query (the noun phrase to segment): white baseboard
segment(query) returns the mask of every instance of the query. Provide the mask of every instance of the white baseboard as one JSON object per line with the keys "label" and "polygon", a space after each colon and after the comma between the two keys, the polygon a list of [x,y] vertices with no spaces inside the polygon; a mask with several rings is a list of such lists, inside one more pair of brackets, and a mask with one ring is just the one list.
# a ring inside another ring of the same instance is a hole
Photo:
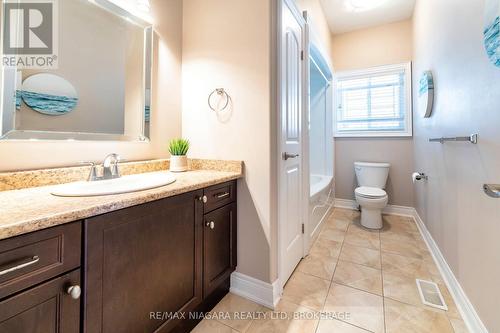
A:
{"label": "white baseboard", "polygon": [[[383,212],[387,214],[406,216],[413,217],[426,244],[443,278],[467,327],[470,332],[479,333],[488,333],[487,329],[481,320],[469,299],[460,285],[453,272],[447,263],[439,248],[429,232],[415,208],[411,207],[388,205]],[[349,209],[359,209],[355,200],[341,199],[335,199],[335,207]]]}
{"label": "white baseboard", "polygon": [[412,207],[393,205],[388,205],[383,211],[383,213],[387,214],[403,216],[412,217],[414,217],[415,209]]}
{"label": "white baseboard", "polygon": [[469,299],[460,285],[453,272],[447,263],[438,246],[435,242],[416,210],[414,210],[414,218],[422,236],[444,280],[467,327],[470,332],[479,333],[488,333],[488,331],[478,315]]}
{"label": "white baseboard", "polygon": [[[414,217],[415,208],[411,207],[392,205],[388,205],[383,211],[384,214],[398,215],[403,216],[407,216]],[[357,210],[359,206],[355,200],[344,199],[340,199],[336,198],[335,201],[334,206],[338,208],[353,209]]]}
{"label": "white baseboard", "polygon": [[356,201],[354,200],[345,199],[335,198],[334,201],[334,207],[336,208],[351,209],[356,210],[358,209],[358,205]]}
{"label": "white baseboard", "polygon": [[279,284],[277,280],[271,284],[237,272],[231,274],[231,283],[230,292],[272,309],[274,309],[278,303],[280,299]]}

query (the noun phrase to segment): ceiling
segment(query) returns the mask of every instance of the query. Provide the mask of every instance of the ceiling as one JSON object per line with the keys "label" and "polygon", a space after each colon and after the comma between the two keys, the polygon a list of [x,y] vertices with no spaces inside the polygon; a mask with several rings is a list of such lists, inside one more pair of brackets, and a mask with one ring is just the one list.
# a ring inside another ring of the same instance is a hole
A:
{"label": "ceiling", "polygon": [[330,29],[333,34],[337,34],[399,21],[409,19],[413,14],[416,0],[320,0],[326,15]]}

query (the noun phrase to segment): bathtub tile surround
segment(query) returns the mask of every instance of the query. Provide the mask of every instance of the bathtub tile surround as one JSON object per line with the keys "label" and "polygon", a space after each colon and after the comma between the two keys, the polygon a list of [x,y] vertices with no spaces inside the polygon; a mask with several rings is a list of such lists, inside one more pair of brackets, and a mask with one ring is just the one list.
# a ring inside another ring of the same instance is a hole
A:
{"label": "bathtub tile surround", "polygon": [[[212,169],[196,169],[180,174],[176,174],[177,181],[168,186],[145,191],[125,194],[96,197],[65,198],[52,196],[50,193],[56,185],[36,187],[0,192],[0,239],[3,239],[78,220],[168,197],[236,179],[243,177],[243,162],[209,161],[207,167]],[[75,176],[75,171],[70,169],[69,173],[66,173],[67,169],[43,170],[38,173],[34,171],[26,173],[33,176],[32,181],[20,185],[32,185],[37,182],[43,184],[48,181],[56,182],[56,174]],[[162,160],[150,163],[138,169],[143,172],[155,170],[161,166],[168,166],[168,161]],[[197,160],[192,165],[199,167],[204,167],[203,161]],[[18,173],[17,178],[22,180],[22,173]],[[61,177],[65,180],[69,179]]]}
{"label": "bathtub tile surround", "polygon": [[[44,169],[25,171],[6,172],[0,173],[0,192],[5,191],[60,184],[86,180],[89,173],[89,166],[76,166],[70,167]],[[128,175],[160,171],[164,171],[169,169],[169,159],[158,159],[156,160],[150,160],[124,163],[120,163],[120,171],[123,176]],[[236,161],[225,161],[201,159],[188,159],[188,165],[190,170],[207,170],[235,172],[242,172],[242,162]]]}
{"label": "bathtub tile surround", "polygon": [[[360,215],[357,211],[335,208],[334,212],[327,218],[317,239],[313,245],[309,256],[303,259],[285,287],[284,294],[275,311],[259,306],[232,294],[227,295],[217,308],[233,314],[245,311],[255,314],[255,320],[234,320],[220,322],[215,319],[202,321],[193,332],[211,333],[216,332],[266,333],[271,332],[324,333],[331,332],[367,333],[372,332],[399,333],[403,332],[426,333],[464,333],[468,332],[444,283],[420,235],[414,220],[407,217],[384,215],[384,228],[380,231],[367,230],[360,225]],[[434,280],[438,285],[450,310],[444,311],[423,305],[418,294],[415,278]],[[334,318],[318,318],[319,312],[345,312],[349,315]],[[278,316],[281,311],[288,314],[285,319]],[[335,230],[335,240],[330,239]],[[333,266],[333,275],[329,272]]]}

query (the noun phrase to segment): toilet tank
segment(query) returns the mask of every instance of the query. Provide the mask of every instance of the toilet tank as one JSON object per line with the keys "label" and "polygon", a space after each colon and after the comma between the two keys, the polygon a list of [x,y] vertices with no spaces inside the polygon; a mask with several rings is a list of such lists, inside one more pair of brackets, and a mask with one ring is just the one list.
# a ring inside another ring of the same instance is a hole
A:
{"label": "toilet tank", "polygon": [[358,162],[354,163],[355,170],[358,186],[362,186],[373,187],[383,189],[385,188],[389,173],[390,164],[386,163],[378,163]]}

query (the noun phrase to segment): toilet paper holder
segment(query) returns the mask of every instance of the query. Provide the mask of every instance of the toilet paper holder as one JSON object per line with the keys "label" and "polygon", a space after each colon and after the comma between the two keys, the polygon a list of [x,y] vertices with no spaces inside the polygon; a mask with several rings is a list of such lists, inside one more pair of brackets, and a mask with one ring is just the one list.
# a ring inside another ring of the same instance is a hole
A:
{"label": "toilet paper holder", "polygon": [[500,198],[500,185],[496,184],[484,184],[483,187],[484,192],[490,197],[495,198]]}
{"label": "toilet paper holder", "polygon": [[424,173],[418,172],[420,173],[414,173],[412,177],[415,180],[428,180],[428,176]]}

